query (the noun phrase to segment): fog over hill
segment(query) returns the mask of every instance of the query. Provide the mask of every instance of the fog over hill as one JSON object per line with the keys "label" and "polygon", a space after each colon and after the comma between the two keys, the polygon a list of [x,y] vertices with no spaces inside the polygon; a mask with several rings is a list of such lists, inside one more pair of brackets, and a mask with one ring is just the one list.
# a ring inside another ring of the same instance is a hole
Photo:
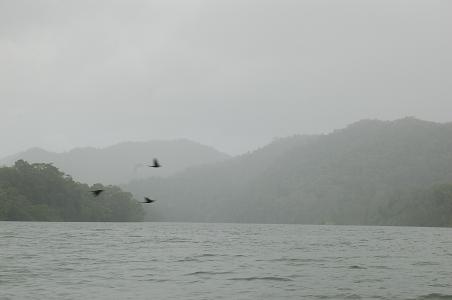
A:
{"label": "fog over hill", "polygon": [[[227,154],[219,152],[213,148],[185,139],[177,140],[160,140],[144,142],[126,142],[103,148],[77,148],[68,152],[60,153],[49,152],[39,148],[33,148],[21,153],[10,156],[0,160],[0,165],[11,165],[20,158],[32,163],[52,163],[61,170],[79,181],[88,183],[119,184],[126,183],[132,179],[143,178],[151,176],[166,176],[177,173],[190,166],[215,162],[230,158]],[[151,164],[154,157],[158,157],[164,167],[157,170],[146,166],[147,164]]]}
{"label": "fog over hill", "polygon": [[[426,225],[452,225],[452,193],[448,194],[452,189],[448,184],[452,183],[452,123],[443,124],[424,121],[413,118],[405,118],[393,121],[363,120],[329,134],[313,136],[295,136],[279,139],[260,149],[222,162],[190,168],[167,178],[154,178],[134,181],[123,188],[140,197],[146,194],[159,200],[150,208],[148,219],[158,221],[201,221],[234,222],[340,224],[385,224]],[[414,215],[420,216],[417,221],[412,219]],[[435,186],[440,184],[441,188],[437,191]]]}

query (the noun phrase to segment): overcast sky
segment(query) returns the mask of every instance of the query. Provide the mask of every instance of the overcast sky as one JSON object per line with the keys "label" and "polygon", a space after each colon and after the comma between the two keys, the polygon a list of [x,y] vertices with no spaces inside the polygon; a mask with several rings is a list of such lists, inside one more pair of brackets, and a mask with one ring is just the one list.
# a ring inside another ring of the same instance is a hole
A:
{"label": "overcast sky", "polygon": [[107,146],[121,141],[184,138],[195,140],[231,154],[247,152],[278,137],[296,134],[328,132],[364,118],[394,119],[406,116],[441,122],[452,121],[452,1],[340,0],[287,1],[243,0],[120,1],[0,0],[0,156],[6,155],[35,146],[55,151],[63,151],[79,146]]}

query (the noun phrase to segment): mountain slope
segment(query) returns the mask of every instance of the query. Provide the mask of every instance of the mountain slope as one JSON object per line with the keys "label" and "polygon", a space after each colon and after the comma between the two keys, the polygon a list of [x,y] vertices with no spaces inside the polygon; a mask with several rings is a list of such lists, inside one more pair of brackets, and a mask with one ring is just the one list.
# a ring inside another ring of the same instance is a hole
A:
{"label": "mountain slope", "polygon": [[[76,182],[70,177],[51,165],[42,163],[30,164],[20,159],[11,167],[0,167],[0,220],[7,221],[142,221],[144,214],[142,205],[135,200],[130,193],[124,192],[116,186],[103,186],[99,184],[92,186]],[[104,189],[103,193],[95,198],[90,191],[94,189]]]}
{"label": "mountain slope", "polygon": [[[4,165],[12,165],[16,160],[21,159],[31,162],[51,162],[57,167],[66,173],[70,174],[79,181],[90,183],[122,184],[134,179],[147,177],[156,175],[161,176],[169,176],[191,166],[219,161],[229,158],[229,156],[214,149],[188,140],[182,140],[138,142],[125,142],[102,149],[90,148],[78,148],[65,153],[53,153],[37,148],[33,148],[22,153],[8,157],[0,161]],[[151,164],[154,157],[158,157],[165,168],[157,169],[147,168],[146,164]]]}
{"label": "mountain slope", "polygon": [[[414,189],[428,189],[431,185],[452,182],[452,125],[433,123],[410,118],[389,122],[370,120],[361,121],[327,135],[305,137],[297,136],[280,140],[252,153],[212,165],[194,168],[168,178],[137,181],[132,182],[124,188],[138,195],[148,194],[161,199],[152,209],[150,216],[155,220],[245,222],[293,223],[375,224],[397,223],[397,216],[391,216],[391,223],[386,212],[397,193],[407,193]],[[409,198],[404,205],[410,205]]]}

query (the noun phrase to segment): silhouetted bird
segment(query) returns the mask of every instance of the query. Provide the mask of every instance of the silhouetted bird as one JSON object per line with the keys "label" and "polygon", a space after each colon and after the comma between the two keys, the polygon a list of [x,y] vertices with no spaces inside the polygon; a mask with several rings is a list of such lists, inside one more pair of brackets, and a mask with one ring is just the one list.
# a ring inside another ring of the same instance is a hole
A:
{"label": "silhouetted bird", "polygon": [[145,202],[142,203],[152,203],[156,201],[157,200],[153,200],[147,197],[144,197],[145,201]]}
{"label": "silhouetted bird", "polygon": [[153,165],[149,165],[149,167],[157,168],[161,167],[161,166],[157,159],[154,159],[153,161]]}
{"label": "silhouetted bird", "polygon": [[99,190],[95,190],[91,191],[95,197],[99,196],[104,190],[102,189],[97,189]]}

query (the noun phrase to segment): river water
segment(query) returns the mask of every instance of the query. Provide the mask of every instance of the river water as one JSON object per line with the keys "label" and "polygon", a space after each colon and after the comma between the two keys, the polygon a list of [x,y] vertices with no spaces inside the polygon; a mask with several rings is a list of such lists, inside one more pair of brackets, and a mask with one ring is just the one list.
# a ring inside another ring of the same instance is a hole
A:
{"label": "river water", "polygon": [[444,228],[331,226],[286,225],[169,223],[68,223],[0,222],[0,299],[452,299],[452,229]]}

